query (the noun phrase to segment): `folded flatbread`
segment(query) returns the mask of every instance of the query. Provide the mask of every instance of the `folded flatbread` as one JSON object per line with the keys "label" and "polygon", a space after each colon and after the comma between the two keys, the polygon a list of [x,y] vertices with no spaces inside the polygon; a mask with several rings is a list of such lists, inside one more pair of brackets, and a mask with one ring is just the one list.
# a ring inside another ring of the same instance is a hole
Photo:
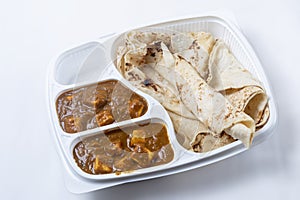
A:
{"label": "folded flatbread", "polygon": [[132,65],[137,66],[141,66],[146,63],[145,62],[145,56],[147,53],[147,48],[148,44],[153,43],[155,43],[155,41],[161,41],[165,44],[169,46],[171,41],[171,39],[170,35],[164,33],[152,32],[131,31],[124,35],[124,40],[125,45],[123,46],[119,46],[117,53],[117,67],[122,74],[124,75],[126,71],[128,71],[131,67],[132,69]]}
{"label": "folded flatbread", "polygon": [[225,133],[215,136],[211,130],[201,122],[199,120],[189,119],[176,114],[169,111],[169,115],[173,123],[176,133],[177,138],[180,144],[185,148],[192,151],[197,152],[208,152],[213,150],[231,143],[235,141],[232,137]]}
{"label": "folded flatbread", "polygon": [[[126,41],[128,48],[127,50],[121,49],[119,53],[119,57],[117,61],[117,65],[118,69],[122,74],[126,80],[130,81],[132,85],[154,98],[163,105],[166,109],[183,116],[187,118],[195,119],[195,117],[185,106],[180,99],[176,88],[173,84],[163,77],[155,69],[155,65],[162,65],[166,66],[169,62],[169,65],[174,65],[174,59],[167,49],[164,43],[162,45],[162,41],[156,41],[148,40],[152,43],[146,45],[145,43],[140,44],[140,41],[135,39],[127,40]],[[128,37],[139,38],[141,33],[137,32],[130,32]],[[164,55],[162,51],[157,52],[155,46],[159,46],[160,48],[161,44],[165,49]],[[164,68],[158,67],[159,70]],[[140,48],[133,49],[138,46]],[[168,59],[166,55],[169,55],[169,59]],[[153,36],[152,34],[149,35]]]}
{"label": "folded flatbread", "polygon": [[172,53],[176,53],[182,57],[192,65],[204,80],[206,80],[208,76],[208,65],[209,55],[215,42],[215,40],[213,36],[209,33],[203,32],[192,32],[190,33],[177,33],[172,35],[171,38],[171,49]]}
{"label": "folded flatbread", "polygon": [[243,111],[247,114],[252,117],[255,122],[257,127],[263,126],[267,121],[269,113],[267,110],[266,113],[268,98],[265,92],[261,83],[247,70],[243,67],[231,53],[226,45],[222,40],[218,40],[215,44],[211,53],[209,60],[209,75],[207,81],[209,85],[218,91],[223,93],[233,106],[239,111]]}
{"label": "folded flatbread", "polygon": [[241,140],[247,148],[251,145],[255,129],[255,125],[253,119],[243,112],[238,110],[220,93],[215,90],[206,83],[192,66],[183,58],[178,55],[175,55],[175,64],[176,84],[181,100],[192,113],[206,126],[216,135],[220,135],[224,131],[235,139]]}

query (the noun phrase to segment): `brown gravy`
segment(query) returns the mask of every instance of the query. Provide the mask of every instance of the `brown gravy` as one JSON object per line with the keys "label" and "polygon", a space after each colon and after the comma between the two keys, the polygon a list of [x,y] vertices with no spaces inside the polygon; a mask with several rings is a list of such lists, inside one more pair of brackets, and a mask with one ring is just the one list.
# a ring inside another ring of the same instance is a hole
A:
{"label": "brown gravy", "polygon": [[56,103],[57,112],[60,124],[63,130],[68,133],[74,133],[106,125],[113,123],[139,117],[145,114],[147,110],[147,103],[145,99],[139,95],[133,92],[118,81],[114,80],[108,80],[110,81],[101,82],[91,85],[68,91],[60,95],[57,100]]}
{"label": "brown gravy", "polygon": [[174,152],[170,143],[165,125],[160,123],[149,123],[141,125],[136,125],[103,133],[99,133],[98,135],[85,138],[74,147],[73,152],[74,159],[79,167],[85,172],[91,174],[103,174],[114,173],[118,174],[121,172],[129,172],[135,170],[164,164],[173,160]]}

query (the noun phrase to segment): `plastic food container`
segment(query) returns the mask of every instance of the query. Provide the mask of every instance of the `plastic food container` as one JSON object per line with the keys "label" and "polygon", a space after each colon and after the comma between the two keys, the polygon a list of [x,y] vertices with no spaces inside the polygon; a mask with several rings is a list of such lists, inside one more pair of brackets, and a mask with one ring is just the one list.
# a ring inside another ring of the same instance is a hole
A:
{"label": "plastic food container", "polygon": [[[51,124],[51,134],[54,138],[58,152],[64,165],[66,187],[72,192],[77,193],[82,193],[109,187],[130,182],[151,179],[181,172],[208,165],[227,158],[247,150],[240,141],[236,141],[230,144],[207,153],[194,153],[183,148],[178,142],[176,138],[172,123],[165,109],[154,99],[150,96],[139,91],[126,81],[122,77],[116,69],[115,64],[117,47],[122,43],[122,35],[130,29],[123,32],[111,34],[96,40],[93,40],[66,51],[57,56],[49,66],[47,85],[47,100],[48,108]],[[93,135],[120,127],[124,127],[136,124],[144,121],[157,122],[165,124],[170,142],[174,151],[174,156],[171,162],[153,167],[135,170],[129,173],[92,175],[84,172],[77,165],[73,157],[73,149],[76,144],[84,138]],[[136,93],[146,99],[148,106],[147,112],[143,116],[136,118],[72,134],[65,133],[59,123],[56,108],[56,101],[59,95],[66,91],[106,80],[117,80]],[[182,32],[193,31],[204,31],[212,33],[217,38],[222,38],[235,56],[248,70],[262,82],[269,98],[270,117],[266,125],[256,133],[252,146],[256,145],[267,139],[271,134],[276,124],[277,118],[277,113],[272,92],[269,84],[260,62],[252,48],[245,38],[236,24],[232,22],[229,18],[219,14],[200,16],[168,21],[147,26],[138,27],[133,29],[139,29],[156,31],[167,30]]]}

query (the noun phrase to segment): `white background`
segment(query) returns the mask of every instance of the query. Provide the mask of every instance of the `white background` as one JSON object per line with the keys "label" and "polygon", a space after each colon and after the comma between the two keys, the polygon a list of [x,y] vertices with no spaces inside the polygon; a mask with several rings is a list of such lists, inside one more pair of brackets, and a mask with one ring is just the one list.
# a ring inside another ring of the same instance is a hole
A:
{"label": "white background", "polygon": [[[0,199],[143,199],[279,199],[300,199],[300,110],[299,106],[300,74],[300,3],[296,0],[273,1],[235,0],[218,1],[198,0],[177,0],[169,1],[159,0],[143,1],[58,0],[42,1],[38,0],[16,1],[0,1],[0,82],[1,95],[0,102],[0,119],[1,127],[0,150]],[[273,87],[279,110],[279,122],[273,136],[266,142],[242,154],[206,167],[162,178],[123,185],[81,195],[70,194],[65,187],[62,172],[62,165],[54,146],[54,142],[48,129],[49,123],[45,100],[45,82],[47,65],[53,56],[65,49],[81,42],[96,38],[100,35],[130,26],[147,23],[161,19],[216,10],[225,8],[231,10],[235,15],[244,33],[257,52]]]}

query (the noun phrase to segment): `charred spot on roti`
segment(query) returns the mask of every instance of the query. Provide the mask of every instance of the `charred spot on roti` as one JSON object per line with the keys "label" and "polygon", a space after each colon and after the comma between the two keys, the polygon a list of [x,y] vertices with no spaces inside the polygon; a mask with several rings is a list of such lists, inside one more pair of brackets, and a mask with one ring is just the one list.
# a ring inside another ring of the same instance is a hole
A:
{"label": "charred spot on roti", "polygon": [[154,91],[158,91],[158,87],[157,84],[154,83],[152,79],[148,78],[146,79],[142,82],[143,86],[150,87],[154,89]]}
{"label": "charred spot on roti", "polygon": [[200,84],[199,82],[198,88],[201,89],[201,88],[204,84],[202,81]]}
{"label": "charred spot on roti", "polygon": [[126,66],[131,67],[133,65],[130,63],[125,63]]}
{"label": "charred spot on roti", "polygon": [[232,115],[232,113],[227,113],[224,118],[227,119],[231,117]]}
{"label": "charred spot on roti", "polygon": [[[177,55],[177,56],[180,60],[184,60],[184,59],[181,55]],[[178,65],[178,62],[177,63]]]}
{"label": "charred spot on roti", "polygon": [[132,81],[138,81],[142,80],[142,77],[138,74],[134,73],[130,71],[130,72],[127,73],[128,77],[127,75],[127,80]]}
{"label": "charred spot on roti", "polygon": [[145,86],[149,86],[153,84],[153,80],[149,78],[148,78],[144,80],[143,83]]}
{"label": "charred spot on roti", "polygon": [[195,39],[190,46],[189,45],[188,49],[194,49],[195,46],[197,46],[197,41]]}
{"label": "charred spot on roti", "polygon": [[178,91],[182,91],[183,85],[184,84],[177,84],[177,87]]}
{"label": "charred spot on roti", "polygon": [[197,106],[197,110],[200,112],[202,112],[202,109],[198,107]]}
{"label": "charred spot on roti", "polygon": [[158,91],[157,86],[156,84],[151,84],[153,85],[149,85],[156,91]]}

